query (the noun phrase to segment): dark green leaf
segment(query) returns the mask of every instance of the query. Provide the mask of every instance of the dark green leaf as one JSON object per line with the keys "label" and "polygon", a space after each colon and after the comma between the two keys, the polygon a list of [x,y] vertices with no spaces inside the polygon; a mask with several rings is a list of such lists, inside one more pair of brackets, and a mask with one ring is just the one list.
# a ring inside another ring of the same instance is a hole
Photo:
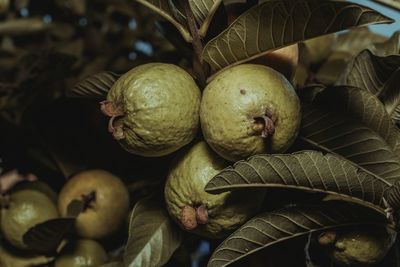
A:
{"label": "dark green leaf", "polygon": [[124,266],[129,267],[145,267],[162,266],[167,262],[174,252],[181,245],[181,232],[168,215],[165,208],[159,205],[159,201],[150,198],[139,201],[135,206],[130,217],[129,234],[128,240],[124,254]]}
{"label": "dark green leaf", "polygon": [[61,242],[68,233],[72,230],[75,222],[75,218],[67,217],[69,218],[58,218],[49,220],[39,224],[35,226],[28,230],[28,232],[24,234],[23,239],[24,242],[32,251],[43,254],[51,254],[56,252]]}
{"label": "dark green leaf", "polygon": [[190,0],[189,3],[195,17],[197,24],[200,25],[200,29],[199,34],[203,37],[206,35],[208,28],[215,12],[219,6],[221,4],[222,0]]}
{"label": "dark green leaf", "polygon": [[371,24],[382,23],[391,23],[393,20],[367,7],[351,3],[339,1],[299,0],[271,0],[253,7],[243,14],[224,31],[218,36],[210,41],[205,47],[202,57],[208,63],[214,71],[220,70],[230,65],[240,63],[262,55],[269,51],[279,48],[301,41],[329,33],[337,32],[349,28]]}
{"label": "dark green leaf", "polygon": [[343,198],[359,200],[359,203],[368,206],[374,205],[378,208],[384,209],[383,198],[387,199],[387,191],[390,186],[387,182],[359,169],[353,164],[346,160],[340,158],[331,154],[324,155],[320,152],[308,151],[291,154],[257,155],[252,157],[245,161],[239,161],[232,167],[226,168],[213,178],[204,189],[210,193],[219,193],[240,188],[285,188],[302,190],[314,192],[320,192],[337,195]]}
{"label": "dark green leaf", "polygon": [[325,152],[339,155],[359,165],[360,169],[380,177],[392,183],[400,178],[400,164],[398,158],[382,137],[374,131],[348,114],[326,108],[322,105],[303,104],[302,125],[299,135],[299,139],[312,147]]}
{"label": "dark green leaf", "polygon": [[227,266],[253,253],[271,246],[277,243],[294,238],[307,235],[314,232],[321,231],[344,226],[368,224],[378,224],[383,226],[387,223],[384,217],[363,208],[337,203],[333,203],[333,205],[326,205],[306,207],[289,207],[273,212],[262,213],[249,221],[221,243],[219,247],[214,251],[208,264],[208,267],[218,267]]}
{"label": "dark green leaf", "polygon": [[375,56],[368,50],[364,50],[350,63],[340,79],[338,83],[348,85],[359,87],[367,90],[378,97],[384,104],[388,113],[395,122],[400,122],[400,92],[399,88],[400,84],[400,55],[395,55],[384,57]]}
{"label": "dark green leaf", "polygon": [[349,113],[353,117],[380,135],[397,155],[400,155],[400,132],[396,126],[392,122],[390,117],[379,99],[369,92],[360,88],[348,86],[339,86],[326,89],[321,93],[317,95],[316,100],[328,106],[333,110],[337,109]]}
{"label": "dark green leaf", "polygon": [[91,98],[100,100],[104,100],[106,97],[108,92],[120,76],[114,73],[110,72],[103,72],[96,74],[89,77],[75,85],[74,88],[67,94],[71,97],[87,98]]}
{"label": "dark green leaf", "polygon": [[177,10],[177,7],[173,5],[176,2],[169,0],[134,0],[156,12],[170,22],[177,28],[187,42],[191,42],[191,37],[186,25],[187,24],[183,24],[183,17],[182,10]]}

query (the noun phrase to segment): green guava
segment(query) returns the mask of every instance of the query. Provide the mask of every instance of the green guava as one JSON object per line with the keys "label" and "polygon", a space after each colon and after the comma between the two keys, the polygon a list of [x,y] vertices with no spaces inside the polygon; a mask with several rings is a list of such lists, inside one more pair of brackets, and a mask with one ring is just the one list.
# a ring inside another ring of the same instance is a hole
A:
{"label": "green guava", "polygon": [[123,148],[134,154],[152,157],[163,156],[174,152],[190,142],[197,133],[199,121],[200,91],[192,77],[186,71],[175,65],[160,63],[150,63],[134,68],[118,79],[109,92],[106,101],[102,102],[102,112],[111,117],[109,124],[109,130],[119,142]]}
{"label": "green guava", "polygon": [[300,108],[300,102],[293,87],[282,74],[266,66],[249,64],[244,64],[229,68],[219,74],[209,83],[204,91],[200,111],[201,125],[205,140],[219,155],[230,161],[235,161],[246,158],[254,154],[283,152],[288,149],[295,139],[299,129],[301,119]]}
{"label": "green guava", "polygon": [[47,195],[35,190],[25,189],[27,190],[19,190],[10,194],[9,202],[7,207],[3,207],[1,211],[2,212],[0,229],[1,227],[1,233],[8,242],[17,248],[22,249],[27,249],[27,247],[23,241],[23,235],[32,227],[45,221],[59,217],[59,213],[55,204]]}
{"label": "green guava", "polygon": [[42,255],[27,254],[26,251],[22,252],[17,251],[13,251],[2,246],[0,246],[0,267],[29,267],[42,266],[51,262],[53,259],[52,257],[40,256]]}
{"label": "green guava", "polygon": [[54,267],[96,267],[102,265],[108,261],[108,256],[106,252],[102,246],[98,242],[88,239],[81,239],[68,244],[67,246],[63,248],[59,255],[56,259]]}
{"label": "green guava", "polygon": [[205,185],[220,171],[229,165],[229,162],[220,158],[203,140],[192,147],[181,152],[174,161],[168,175],[164,191],[167,208],[172,218],[184,229],[208,238],[220,238],[224,237],[239,227],[255,214],[259,209],[263,199],[264,193],[257,191],[245,194],[245,202],[241,191],[223,193],[215,195],[210,194],[204,191]]}
{"label": "green guava", "polygon": [[[347,267],[368,266],[372,266],[380,262],[384,258],[394,242],[396,235],[393,230],[377,227],[369,227],[367,228],[351,229],[325,234],[319,238],[320,244],[326,246],[326,251],[328,255],[333,261],[339,265]],[[331,246],[330,242],[326,242],[326,240],[333,240],[332,236],[336,237],[335,238]]]}
{"label": "green guava", "polygon": [[84,202],[85,208],[77,217],[75,227],[78,235],[85,238],[100,239],[108,236],[116,232],[123,223],[128,213],[129,205],[129,193],[124,183],[116,176],[104,170],[88,170],[79,173],[72,177],[63,187],[59,195],[58,202],[58,207],[62,216],[66,216],[68,205],[74,200],[80,200]]}

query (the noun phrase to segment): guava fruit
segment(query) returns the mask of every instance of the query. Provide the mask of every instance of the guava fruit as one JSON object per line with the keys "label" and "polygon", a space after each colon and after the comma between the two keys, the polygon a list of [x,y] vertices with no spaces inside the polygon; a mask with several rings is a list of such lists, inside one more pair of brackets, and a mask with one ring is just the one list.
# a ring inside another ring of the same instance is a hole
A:
{"label": "guava fruit", "polygon": [[23,249],[28,249],[23,240],[23,235],[32,227],[45,221],[59,217],[59,213],[55,204],[47,195],[35,190],[26,189],[24,190],[19,190],[10,194],[8,205],[1,210],[1,232],[5,239],[16,248]]}
{"label": "guava fruit", "polygon": [[393,230],[377,227],[370,227],[366,228],[362,227],[357,229],[345,230],[325,233],[319,237],[319,243],[326,248],[326,251],[329,257],[336,263],[341,266],[351,267],[364,266],[371,266],[376,264],[384,258],[394,242],[396,235]]}
{"label": "guava fruit", "polygon": [[254,215],[260,207],[264,194],[256,191],[242,195],[240,191],[223,193],[215,195],[210,194],[204,191],[205,185],[220,171],[230,163],[221,158],[203,141],[196,143],[192,148],[183,151],[176,157],[168,174],[164,192],[167,208],[171,216],[182,228],[186,230],[208,238],[222,238],[236,229]]}
{"label": "guava fruit", "polygon": [[0,267],[29,267],[42,266],[51,262],[53,259],[52,257],[40,256],[42,255],[27,254],[26,251],[22,252],[17,251],[13,251],[3,246],[0,246]]}
{"label": "guava fruit", "polygon": [[295,139],[299,129],[301,119],[300,108],[300,102],[293,87],[282,74],[266,66],[251,64],[243,64],[226,69],[215,77],[207,86],[203,93],[200,111],[200,120],[204,137],[208,144],[221,156],[230,161],[236,161],[260,153],[281,153],[288,149]]}
{"label": "guava fruit", "polygon": [[101,103],[102,112],[111,117],[109,124],[109,130],[118,141],[124,149],[134,154],[151,157],[163,156],[174,152],[190,142],[195,136],[198,129],[199,119],[200,91],[192,77],[186,71],[175,65],[160,63],[150,63],[134,68],[118,79],[108,93],[107,100]]}
{"label": "guava fruit", "polygon": [[67,246],[63,248],[59,255],[56,259],[54,267],[96,267],[102,265],[108,261],[108,256],[106,252],[102,246],[97,242],[93,240],[87,239],[81,239],[68,244]]}
{"label": "guava fruit", "polygon": [[74,200],[80,200],[84,202],[84,210],[77,216],[75,228],[79,236],[86,238],[97,239],[104,238],[117,231],[126,218],[129,207],[129,194],[127,189],[123,182],[116,176],[104,170],[88,170],[77,174],[70,179],[63,187],[59,195],[58,202],[58,207],[62,216],[66,216],[68,205]]}

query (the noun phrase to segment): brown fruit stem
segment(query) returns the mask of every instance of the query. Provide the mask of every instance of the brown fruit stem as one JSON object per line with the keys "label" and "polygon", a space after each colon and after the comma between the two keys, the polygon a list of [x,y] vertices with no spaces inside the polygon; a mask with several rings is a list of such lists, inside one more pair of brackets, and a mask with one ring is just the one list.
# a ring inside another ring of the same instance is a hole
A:
{"label": "brown fruit stem", "polygon": [[275,120],[271,112],[266,112],[266,114],[254,118],[254,123],[253,130],[257,133],[255,134],[261,135],[262,138],[266,138],[271,135],[275,134]]}
{"label": "brown fruit stem", "polygon": [[323,233],[318,236],[318,243],[323,246],[333,245],[335,243],[336,239],[336,232],[332,231],[328,231]]}
{"label": "brown fruit stem", "polygon": [[208,214],[208,210],[207,209],[203,204],[196,209],[196,219],[198,224],[207,224],[209,220]]}
{"label": "brown fruit stem", "polygon": [[91,193],[83,194],[82,197],[81,195],[84,206],[83,210],[85,211],[86,210],[90,208],[93,208],[92,204],[96,199],[96,192],[94,191],[89,192]]}
{"label": "brown fruit stem", "polygon": [[196,218],[196,211],[193,207],[189,206],[184,206],[181,211],[181,216],[180,221],[182,225],[185,230],[194,230],[198,225]]}
{"label": "brown fruit stem", "polygon": [[107,116],[111,117],[108,124],[108,130],[113,136],[116,140],[120,140],[125,138],[122,125],[117,123],[114,123],[115,119],[119,117],[124,116],[125,114],[121,105],[116,103],[112,101],[104,101],[100,102],[101,108],[100,108],[103,113]]}

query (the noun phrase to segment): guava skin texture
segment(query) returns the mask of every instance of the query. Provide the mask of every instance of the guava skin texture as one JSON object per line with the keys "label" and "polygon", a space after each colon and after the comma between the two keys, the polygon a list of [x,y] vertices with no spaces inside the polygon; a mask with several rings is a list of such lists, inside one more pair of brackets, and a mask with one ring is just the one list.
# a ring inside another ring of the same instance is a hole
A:
{"label": "guava skin texture", "polygon": [[350,267],[373,266],[381,261],[386,255],[394,242],[396,234],[393,230],[375,227],[375,228],[366,229],[362,228],[349,231],[342,231],[337,233],[333,245],[327,245],[326,250],[330,258],[336,263],[341,266]]}
{"label": "guava skin texture", "polygon": [[23,241],[23,235],[32,227],[45,221],[59,217],[59,213],[55,204],[49,197],[42,193],[34,190],[25,189],[15,192],[10,195],[10,201],[7,208],[3,208],[1,211],[2,214],[1,219],[1,234],[10,244],[19,249],[27,250],[28,248]]}
{"label": "guava skin texture", "polygon": [[297,136],[301,120],[300,102],[293,87],[283,75],[268,67],[254,64],[244,64],[229,68],[217,75],[207,86],[203,93],[200,111],[200,120],[204,137],[208,144],[222,157],[233,162],[259,153],[282,153],[289,148]]}
{"label": "guava skin texture", "polygon": [[183,229],[208,238],[223,238],[235,230],[253,216],[259,209],[265,193],[259,192],[249,192],[246,196],[246,201],[243,201],[243,195],[230,192],[215,195],[205,192],[204,188],[209,181],[220,171],[229,165],[229,162],[220,158],[203,140],[192,147],[181,152],[174,161],[168,175],[165,187],[165,197],[167,208],[171,216]]}
{"label": "guava skin texture", "polygon": [[73,242],[65,247],[57,258],[55,262],[55,267],[96,267],[102,265],[108,261],[108,256],[106,252],[102,246],[94,240],[86,239],[82,239]]}
{"label": "guava skin texture", "polygon": [[127,189],[123,182],[116,176],[104,170],[89,170],[77,174],[68,181],[61,190],[58,200],[58,207],[62,216],[67,216],[67,208],[71,201],[75,200],[87,201],[91,198],[87,205],[86,209],[77,216],[75,228],[79,236],[92,239],[102,239],[116,232],[123,223],[128,213],[129,205],[129,194]]}
{"label": "guava skin texture", "polygon": [[106,115],[111,116],[109,127],[110,131],[124,149],[134,154],[150,157],[155,157],[167,155],[179,149],[190,142],[196,135],[199,123],[199,112],[201,93],[194,80],[186,71],[179,67],[171,64],[157,63],[150,63],[136,67],[119,78],[109,92],[106,101],[102,102],[102,110]]}

